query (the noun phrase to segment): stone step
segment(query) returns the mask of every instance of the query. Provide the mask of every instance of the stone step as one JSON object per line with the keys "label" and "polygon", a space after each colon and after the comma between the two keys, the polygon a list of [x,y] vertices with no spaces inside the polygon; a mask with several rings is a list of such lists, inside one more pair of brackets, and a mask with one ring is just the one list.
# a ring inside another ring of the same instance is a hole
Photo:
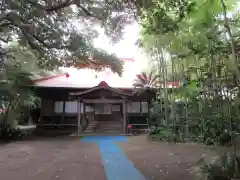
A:
{"label": "stone step", "polygon": [[85,130],[84,133],[120,133],[123,131],[121,130],[107,130],[103,131],[97,130],[98,131],[89,130]]}
{"label": "stone step", "polygon": [[121,124],[121,122],[91,122],[88,124]]}
{"label": "stone step", "polygon": [[118,134],[122,132],[123,131],[121,122],[119,121],[112,121],[108,120],[110,121],[91,121],[85,130],[84,133],[108,133],[112,134],[114,133]]}
{"label": "stone step", "polygon": [[116,123],[112,124],[114,123],[109,124],[95,123],[91,123],[87,125],[89,126],[88,127],[96,126],[100,127],[98,126],[104,127],[102,126],[107,126],[120,127],[123,125],[119,123]]}
{"label": "stone step", "polygon": [[103,129],[101,130],[108,129],[122,129],[122,127],[88,127],[85,129]]}
{"label": "stone step", "polygon": [[97,130],[91,129],[87,129],[83,132],[106,132],[111,131],[120,132],[123,130],[121,129],[95,129]]}
{"label": "stone step", "polygon": [[99,130],[87,129],[83,132],[120,132],[123,130],[121,129],[114,129],[102,130],[97,129]]}
{"label": "stone step", "polygon": [[105,123],[107,124],[99,123],[89,123],[89,125],[121,125],[121,123]]}
{"label": "stone step", "polygon": [[120,128],[123,126],[119,125],[110,125],[106,126],[100,125],[88,125],[87,129],[88,128],[106,128],[104,127],[110,128],[108,127],[113,128]]}
{"label": "stone step", "polygon": [[107,136],[120,135],[127,135],[122,132],[84,132],[83,135],[91,136],[94,135],[94,136],[98,135],[99,137],[99,135],[103,136]]}

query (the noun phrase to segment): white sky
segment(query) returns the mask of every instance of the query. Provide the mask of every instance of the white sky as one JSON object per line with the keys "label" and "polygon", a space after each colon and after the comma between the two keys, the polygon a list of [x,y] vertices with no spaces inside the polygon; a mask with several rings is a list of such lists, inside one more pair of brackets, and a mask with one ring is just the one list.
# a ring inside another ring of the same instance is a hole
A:
{"label": "white sky", "polygon": [[[102,48],[103,49],[109,52],[114,53],[120,58],[133,58],[135,62],[132,65],[131,72],[134,68],[134,72],[139,73],[147,64],[147,59],[143,52],[135,44],[138,38],[140,29],[138,24],[132,24],[134,25],[127,26],[125,29],[124,36],[122,40],[116,44],[112,45],[109,40],[104,34],[104,33],[103,29],[99,29],[100,35],[98,39],[96,39],[94,43],[96,47]],[[130,72],[127,72],[130,65],[124,67],[124,74],[128,73]]]}
{"label": "white sky", "polygon": [[99,33],[100,33],[99,37],[94,41],[95,46],[103,49],[107,51],[107,52],[114,53],[120,58],[133,58],[135,62],[124,62],[124,65],[123,74],[121,78],[117,75],[107,75],[103,73],[105,72],[99,73],[97,74],[99,74],[97,80],[95,77],[97,73],[94,72],[90,70],[84,70],[68,69],[68,71],[72,80],[74,79],[78,80],[80,79],[78,78],[83,76],[87,78],[88,76],[88,81],[99,81],[99,82],[103,80],[109,83],[109,85],[118,86],[116,85],[123,86],[131,86],[133,81],[138,73],[139,73],[144,69],[145,69],[148,63],[147,59],[143,52],[135,44],[138,38],[140,29],[138,24],[132,24],[134,25],[130,25],[125,28],[125,32],[122,40],[119,42],[113,45],[110,42],[110,41],[106,35],[104,35],[104,31],[103,29],[99,29]]}

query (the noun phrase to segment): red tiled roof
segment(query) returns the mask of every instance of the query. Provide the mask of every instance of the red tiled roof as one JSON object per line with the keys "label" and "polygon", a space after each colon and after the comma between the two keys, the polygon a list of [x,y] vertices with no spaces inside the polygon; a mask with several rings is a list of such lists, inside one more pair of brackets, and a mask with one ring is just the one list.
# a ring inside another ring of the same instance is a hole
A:
{"label": "red tiled roof", "polygon": [[57,78],[62,76],[66,76],[66,73],[62,73],[64,74],[53,75],[55,76],[46,77],[38,79],[33,80],[34,83],[38,83],[44,81]]}
{"label": "red tiled roof", "polygon": [[[97,86],[100,81],[103,80],[108,82],[107,83],[112,87],[131,88],[132,88],[132,84],[126,84],[124,80],[119,77],[114,82],[115,85],[113,85],[113,83],[107,81],[110,81],[111,81],[111,78],[110,79],[108,77],[113,77],[113,73],[107,72],[104,74],[102,75],[102,79],[98,79],[98,80],[88,76],[87,74],[80,75],[73,77],[76,74],[71,74],[66,73],[53,76],[39,79],[33,80],[33,81],[35,84],[35,86],[46,87],[58,87],[85,88],[89,88]],[[122,58],[120,59],[126,62],[134,62],[134,59],[132,58]],[[108,76],[106,78],[106,73],[107,75]],[[118,83],[118,85],[115,84]]]}
{"label": "red tiled roof", "polygon": [[106,81],[107,84],[112,87],[119,88],[132,88],[132,83],[126,82],[127,81],[123,78],[115,74],[110,74],[109,77],[105,77],[104,73],[98,77],[94,77],[94,74],[92,74],[86,71],[82,70],[78,70],[78,72],[68,73],[62,74],[55,76],[39,79],[32,81],[36,84],[33,86],[44,87],[55,87],[84,88],[91,88],[96,86],[102,81]]}

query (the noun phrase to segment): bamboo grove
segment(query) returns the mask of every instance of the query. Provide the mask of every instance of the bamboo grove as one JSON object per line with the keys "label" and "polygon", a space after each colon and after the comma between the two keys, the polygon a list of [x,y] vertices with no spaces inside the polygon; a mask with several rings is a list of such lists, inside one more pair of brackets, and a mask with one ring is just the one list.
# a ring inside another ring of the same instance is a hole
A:
{"label": "bamboo grove", "polygon": [[[229,143],[239,132],[239,102],[239,55],[238,51],[239,47],[239,5],[233,1],[223,1],[219,0],[203,1],[196,0],[192,1],[163,1],[159,0],[154,2],[141,10],[141,23],[142,29],[139,43],[146,51],[152,55],[153,60],[157,62],[159,80],[164,86],[159,87],[158,94],[158,101],[154,103],[150,116],[151,124],[159,125],[154,132],[159,139],[180,141],[190,139],[212,144],[218,143],[223,144]],[[180,81],[180,87],[166,88],[167,81]]]}

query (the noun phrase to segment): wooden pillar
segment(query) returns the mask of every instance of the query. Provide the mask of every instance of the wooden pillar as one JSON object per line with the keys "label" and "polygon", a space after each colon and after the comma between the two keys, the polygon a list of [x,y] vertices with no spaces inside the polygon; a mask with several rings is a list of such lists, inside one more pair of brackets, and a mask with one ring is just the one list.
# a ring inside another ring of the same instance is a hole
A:
{"label": "wooden pillar", "polygon": [[[43,105],[41,100],[41,103],[40,112],[39,119],[36,121],[38,121],[37,124],[43,124]],[[54,112],[54,107],[53,110]]]}
{"label": "wooden pillar", "polygon": [[79,134],[81,130],[80,131],[81,125],[81,121],[80,123],[81,117],[81,103],[79,99],[78,101],[77,114],[77,121],[78,125],[77,123],[78,131]]}
{"label": "wooden pillar", "polygon": [[80,126],[80,130],[82,133],[82,102],[80,99],[79,104],[79,117],[80,119],[79,120]]}
{"label": "wooden pillar", "polygon": [[122,103],[123,107],[123,113],[124,127],[124,133],[127,133],[127,101],[125,101]]}
{"label": "wooden pillar", "polygon": [[83,121],[84,124],[82,126],[82,133],[84,131],[87,125],[87,121],[86,112],[86,104],[87,103],[83,102],[83,117],[84,123]]}
{"label": "wooden pillar", "polygon": [[66,103],[65,105],[66,101],[63,101],[63,107],[61,121],[60,119],[59,125],[64,124],[65,124],[67,123],[64,123],[65,117],[65,107]]}
{"label": "wooden pillar", "polygon": [[96,104],[93,104],[93,109],[94,107],[93,111],[94,109],[93,116],[93,121],[97,120],[96,119],[95,117],[96,115],[95,111],[96,109]]}

